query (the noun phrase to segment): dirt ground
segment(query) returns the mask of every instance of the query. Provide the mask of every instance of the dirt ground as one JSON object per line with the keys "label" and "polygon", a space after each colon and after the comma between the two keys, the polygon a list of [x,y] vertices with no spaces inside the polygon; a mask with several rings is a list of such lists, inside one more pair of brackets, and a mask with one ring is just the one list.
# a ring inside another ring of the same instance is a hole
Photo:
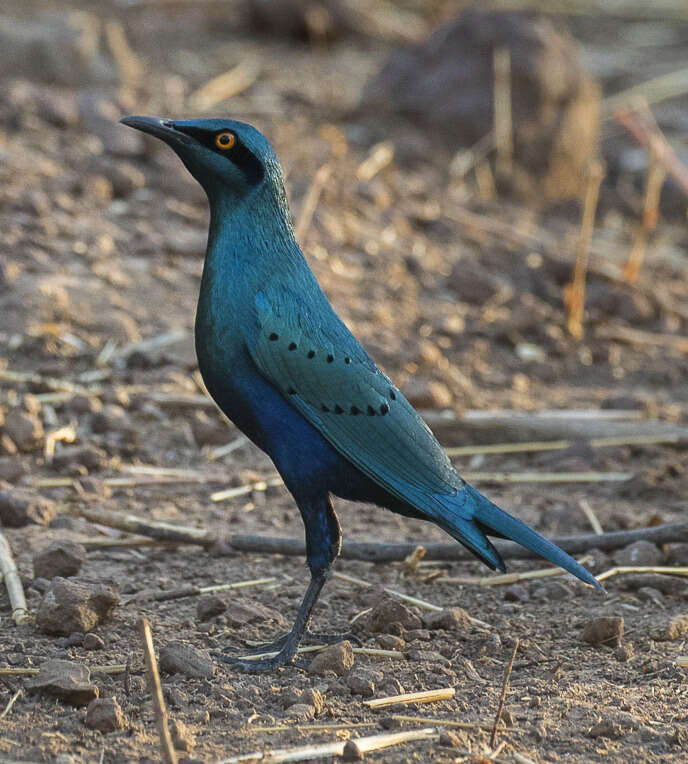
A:
{"label": "dirt ground", "polygon": [[[319,167],[332,168],[302,241],[308,260],[337,310],[382,367],[422,410],[616,409],[679,426],[688,422],[688,355],[684,344],[647,337],[686,336],[688,293],[685,217],[667,210],[650,239],[646,264],[635,287],[590,273],[584,340],[568,335],[561,291],[570,278],[579,217],[577,204],[536,211],[508,198],[480,199],[472,176],[459,185],[448,174],[446,156],[396,157],[369,182],[356,174],[372,148],[367,127],[350,114],[364,85],[400,41],[355,33],[325,46],[251,33],[234,4],[145,3],[83,7],[93,27],[112,20],[99,44],[122,28],[145,69],[111,85],[68,68],[58,84],[0,71],[0,394],[6,422],[18,411],[33,428],[23,443],[2,441],[1,476],[9,493],[22,490],[48,498],[59,513],[47,524],[2,529],[12,547],[32,613],[37,611],[48,581],[34,582],[33,556],[54,540],[113,541],[123,534],[73,515],[84,507],[208,529],[219,538],[239,532],[302,538],[301,519],[281,485],[213,502],[213,492],[275,477],[270,461],[204,402],[191,340],[208,215],[202,194],[169,150],[115,124],[126,112],[190,117],[193,93],[211,78],[244,61],[260,69],[254,84],[215,110],[253,122],[269,137],[283,163],[296,220]],[[688,757],[688,682],[676,659],[688,652],[681,617],[688,613],[688,586],[675,576],[621,575],[606,580],[606,597],[566,576],[488,587],[454,581],[488,574],[474,561],[419,567],[340,560],[335,569],[371,583],[372,589],[333,578],[315,609],[314,630],[345,632],[355,617],[381,600],[383,585],[443,608],[460,607],[485,625],[437,628],[428,620],[380,635],[358,618],[353,627],[364,646],[396,649],[397,658],[356,654],[354,668],[340,675],[292,668],[249,677],[217,663],[210,675],[161,674],[170,716],[185,725],[187,761],[211,762],[242,754],[419,727],[391,716],[403,713],[452,730],[454,737],[409,743],[369,755],[373,761],[536,761],[686,761]],[[0,592],[0,668],[36,668],[58,657],[89,666],[101,698],[117,697],[124,728],[107,733],[85,726],[86,708],[28,690],[33,678],[0,673],[0,761],[121,762],[159,760],[158,740],[136,625],[143,614],[151,621],[156,648],[179,640],[201,652],[268,641],[290,624],[308,579],[302,558],[179,547],[89,547],[79,577],[118,586],[122,599],[110,618],[93,629],[101,642],[43,633],[33,621],[15,627],[4,586]],[[563,450],[456,457],[458,471],[628,473],[629,480],[575,483],[481,481],[482,491],[549,536],[591,532],[581,501],[589,503],[605,532],[686,519],[688,484],[685,450],[667,444],[595,448],[582,443]],[[670,24],[673,43],[667,48],[660,23],[583,17],[569,20],[588,67],[600,78],[605,95],[687,64],[688,21]],[[628,255],[642,202],[642,177],[604,186],[591,260],[621,266]],[[441,530],[379,509],[337,501],[347,540],[448,541]],[[267,577],[275,582],[218,594],[217,615],[205,615],[197,597],[126,603],[137,591],[240,582]],[[688,566],[688,544],[672,544],[630,552],[594,553],[589,564],[595,573],[629,562]],[[366,698],[446,687],[456,689],[450,701],[373,711],[364,704]],[[624,618],[622,646],[593,646],[582,639],[587,623],[602,616]],[[661,126],[686,147],[686,100],[677,97],[655,109]],[[489,743],[505,674],[516,640],[518,645],[496,745]],[[608,123],[602,128],[605,151],[621,146],[620,129]],[[472,443],[458,425],[441,437],[447,447]],[[45,435],[72,427],[73,443],[56,439],[54,460]],[[404,5],[428,29],[435,19],[410,3]],[[11,0],[2,12],[27,19],[25,6]],[[513,561],[510,572],[544,567],[538,561]],[[107,674],[97,667],[130,662],[129,671]],[[624,342],[618,329],[645,332]],[[43,3],[64,18],[67,5]],[[215,450],[228,442],[236,447],[219,457]]]}

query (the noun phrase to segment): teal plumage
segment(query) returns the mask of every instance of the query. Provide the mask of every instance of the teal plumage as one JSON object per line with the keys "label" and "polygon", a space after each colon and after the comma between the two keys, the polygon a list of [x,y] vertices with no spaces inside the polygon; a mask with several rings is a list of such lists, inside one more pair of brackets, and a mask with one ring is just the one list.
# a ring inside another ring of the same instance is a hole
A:
{"label": "teal plumage", "polygon": [[398,513],[435,522],[493,569],[505,570],[503,562],[486,535],[512,538],[592,585],[598,585],[590,573],[559,548],[489,501],[460,478],[430,430],[390,379],[385,376],[332,309],[295,241],[279,164],[266,139],[251,126],[228,120],[169,121],[146,117],[128,117],[123,123],[160,137],[172,147],[206,191],[211,209],[210,229],[194,333],[199,366],[209,392],[228,417],[271,457],[297,504],[304,521],[311,581],[292,631],[273,645],[279,651],[277,657],[258,661],[223,658],[244,670],[263,670],[291,663],[309,622],[311,611],[341,545],[341,532],[329,495],[376,503]]}

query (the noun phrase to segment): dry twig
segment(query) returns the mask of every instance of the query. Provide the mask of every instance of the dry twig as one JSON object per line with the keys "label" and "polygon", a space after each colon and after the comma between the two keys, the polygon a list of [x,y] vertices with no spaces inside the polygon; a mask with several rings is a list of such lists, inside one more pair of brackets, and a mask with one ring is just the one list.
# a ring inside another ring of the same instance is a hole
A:
{"label": "dry twig", "polygon": [[134,595],[123,600],[124,605],[134,602],[147,601],[165,601],[183,598],[193,596],[199,596],[215,592],[233,590],[274,583],[277,579],[274,577],[269,577],[224,584],[212,585],[203,587],[191,586],[182,587],[168,590],[147,590],[139,592]]}
{"label": "dry twig", "polygon": [[303,242],[309,229],[322,192],[329,180],[331,175],[332,169],[329,164],[323,164],[316,172],[302,204],[301,211],[294,230],[294,235],[298,242]]}
{"label": "dry twig", "polygon": [[0,715],[0,719],[2,719],[8,715],[14,704],[22,694],[22,689],[18,689],[10,699],[5,708]]}
{"label": "dry twig", "polygon": [[259,75],[259,69],[255,63],[243,61],[231,69],[215,77],[189,96],[189,103],[192,109],[206,111],[215,107],[219,104],[243,92],[253,85]]}
{"label": "dry twig", "polygon": [[508,46],[494,48],[493,54],[493,97],[494,131],[496,150],[496,170],[499,179],[510,180],[513,170],[512,102],[511,89],[511,55]]}
{"label": "dry twig", "polygon": [[139,630],[141,634],[143,645],[143,649],[147,670],[148,689],[152,699],[158,729],[162,759],[167,764],[177,764],[178,759],[174,749],[168,727],[167,714],[154,649],[151,629],[148,620],[144,617],[139,622]]}
{"label": "dry twig", "polygon": [[20,625],[26,623],[30,617],[20,577],[14,561],[10,545],[5,536],[0,531],[0,573],[5,583],[9,598],[12,611],[12,617],[16,625]]}
{"label": "dry twig", "polygon": [[520,642],[519,638],[517,638],[514,645],[513,651],[506,670],[499,702],[498,708],[493,725],[490,743],[490,747],[494,748],[496,741],[499,725],[503,711],[506,696],[515,658]]}
{"label": "dry twig", "polygon": [[434,690],[422,691],[406,693],[369,700],[363,702],[372,710],[377,710],[394,705],[416,703],[427,703],[448,700],[454,697],[456,688],[450,687]]}
{"label": "dry twig", "polygon": [[564,294],[564,300],[568,308],[568,331],[577,339],[581,339],[583,335],[583,327],[582,323],[585,298],[585,284],[588,267],[588,257],[596,213],[600,185],[604,174],[604,165],[598,161],[593,161],[589,168],[580,229],[576,251],[576,258],[572,282],[567,287]]}

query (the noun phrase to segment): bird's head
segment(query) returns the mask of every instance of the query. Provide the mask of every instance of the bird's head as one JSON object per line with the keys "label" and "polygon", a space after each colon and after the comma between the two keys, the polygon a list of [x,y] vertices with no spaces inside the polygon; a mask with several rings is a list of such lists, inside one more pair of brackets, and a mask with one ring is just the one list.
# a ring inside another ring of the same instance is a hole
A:
{"label": "bird's head", "polygon": [[250,125],[238,121],[219,119],[173,120],[142,116],[127,116],[120,121],[124,124],[150,134],[164,141],[177,153],[186,167],[203,187],[211,200],[219,196],[240,202],[267,184],[276,186],[275,190],[280,194],[282,185],[282,176],[277,158],[271,146],[262,134]]}

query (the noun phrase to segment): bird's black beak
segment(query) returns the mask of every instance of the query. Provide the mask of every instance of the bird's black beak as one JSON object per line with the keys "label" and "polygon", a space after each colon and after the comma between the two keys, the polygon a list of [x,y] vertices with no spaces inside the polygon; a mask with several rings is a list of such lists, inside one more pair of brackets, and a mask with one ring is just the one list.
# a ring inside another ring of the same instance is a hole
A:
{"label": "bird's black beak", "polygon": [[169,144],[179,143],[186,144],[192,143],[192,139],[189,136],[177,129],[172,121],[156,117],[140,116],[128,116],[120,120],[122,124],[152,135],[160,139]]}

